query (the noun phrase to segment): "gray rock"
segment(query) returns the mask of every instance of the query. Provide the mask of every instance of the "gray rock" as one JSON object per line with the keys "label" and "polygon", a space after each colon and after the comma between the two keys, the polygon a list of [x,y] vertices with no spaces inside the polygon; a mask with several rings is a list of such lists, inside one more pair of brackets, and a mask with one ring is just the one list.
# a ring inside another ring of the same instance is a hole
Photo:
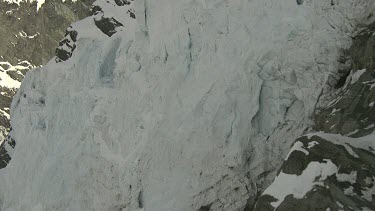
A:
{"label": "gray rock", "polygon": [[[279,172],[289,175],[300,176],[312,162],[325,164],[328,160],[338,167],[337,172],[322,180],[323,185],[316,185],[301,198],[296,198],[291,194],[286,197],[276,209],[270,204],[279,200],[272,196],[265,193],[258,198],[254,207],[248,207],[244,210],[265,211],[269,210],[286,211],[335,210],[362,210],[366,208],[375,211],[375,203],[374,196],[367,192],[373,188],[375,175],[375,155],[372,149],[357,148],[345,142],[345,136],[355,138],[366,136],[374,132],[375,128],[375,90],[372,85],[375,87],[375,39],[375,24],[367,27],[353,38],[353,45],[347,52],[346,58],[339,62],[351,64],[352,69],[347,72],[339,70],[340,79],[336,80],[336,94],[329,104],[318,109],[313,117],[314,121],[311,131],[318,131],[331,134],[340,134],[341,139],[332,142],[316,135],[309,138],[304,135],[295,141],[303,144],[303,151],[293,150],[283,164]],[[342,180],[339,175],[349,175],[355,172],[355,181]],[[311,142],[318,143],[312,147],[308,147]],[[351,148],[351,154],[346,147]],[[315,180],[321,181],[318,176]]]}

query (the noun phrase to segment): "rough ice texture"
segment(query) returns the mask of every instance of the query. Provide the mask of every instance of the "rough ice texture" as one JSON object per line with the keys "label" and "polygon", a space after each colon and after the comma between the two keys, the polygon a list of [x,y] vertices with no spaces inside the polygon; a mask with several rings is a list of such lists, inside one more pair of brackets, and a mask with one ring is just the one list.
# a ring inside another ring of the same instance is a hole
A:
{"label": "rough ice texture", "polygon": [[[53,60],[41,69],[36,69],[28,73],[12,103],[13,137],[17,143],[10,164],[1,171],[0,197],[3,210],[153,210],[238,210],[244,208],[246,203],[269,184],[296,137],[306,128],[317,101],[331,74],[336,74],[341,49],[349,47],[354,27],[371,20],[367,18],[374,9],[374,1],[362,0],[334,1],[314,0],[299,1],[279,0],[184,1],[168,0],[150,1],[140,0],[116,7],[115,2],[98,2],[106,17],[112,17],[123,25],[110,38],[97,28],[94,21],[97,15],[76,23],[72,27],[78,30],[76,46],[71,58],[64,62],[57,63]],[[134,11],[136,19],[132,17],[128,11]]]}

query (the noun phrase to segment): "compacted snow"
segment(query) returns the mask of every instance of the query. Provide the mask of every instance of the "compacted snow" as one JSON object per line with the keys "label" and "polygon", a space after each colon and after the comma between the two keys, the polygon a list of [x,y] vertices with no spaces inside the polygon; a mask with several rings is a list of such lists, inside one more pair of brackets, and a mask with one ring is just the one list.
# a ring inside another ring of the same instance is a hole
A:
{"label": "compacted snow", "polygon": [[[71,58],[64,62],[56,63],[54,59],[42,68],[33,70],[28,73],[12,103],[11,114],[13,130],[12,135],[17,144],[15,150],[11,152],[12,160],[6,168],[0,171],[0,204],[3,210],[171,210],[188,211],[210,206],[212,210],[238,210],[244,207],[249,199],[270,184],[293,142],[304,130],[331,75],[336,74],[341,50],[350,46],[350,39],[359,23],[370,21],[367,17],[374,8],[374,1],[362,0],[329,1],[321,0],[305,0],[301,6],[292,0],[221,0],[193,0],[189,1],[161,0],[156,1],[141,0],[120,6],[111,1],[97,1],[104,12],[73,24],[72,28],[78,32],[76,47]],[[97,28],[93,20],[112,17],[122,24],[110,38]],[[315,163],[306,173],[319,171],[323,164]],[[279,201],[287,194],[286,190],[278,196]],[[129,15],[129,11],[135,11],[135,20]]]}

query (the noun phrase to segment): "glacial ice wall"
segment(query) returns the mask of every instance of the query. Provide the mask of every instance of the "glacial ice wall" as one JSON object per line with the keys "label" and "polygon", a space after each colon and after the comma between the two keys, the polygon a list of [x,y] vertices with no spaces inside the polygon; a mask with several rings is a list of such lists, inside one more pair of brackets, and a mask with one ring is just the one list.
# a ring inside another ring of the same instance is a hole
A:
{"label": "glacial ice wall", "polygon": [[[262,0],[193,0],[185,1],[167,0],[151,1],[147,0],[133,1],[124,0],[125,4],[101,1],[96,3],[101,12],[72,25],[78,33],[71,58],[57,63],[53,59],[45,66],[28,73],[12,103],[11,114],[13,130],[12,137],[16,142],[16,147],[11,153],[12,159],[8,166],[0,172],[0,204],[3,210],[161,210],[241,210],[271,182],[296,137],[300,135],[309,123],[309,118],[314,111],[319,97],[337,73],[341,51],[350,45],[350,37],[364,23],[373,21],[374,2],[366,0],[322,1]],[[113,20],[121,23],[110,37],[97,25],[97,20]]]}

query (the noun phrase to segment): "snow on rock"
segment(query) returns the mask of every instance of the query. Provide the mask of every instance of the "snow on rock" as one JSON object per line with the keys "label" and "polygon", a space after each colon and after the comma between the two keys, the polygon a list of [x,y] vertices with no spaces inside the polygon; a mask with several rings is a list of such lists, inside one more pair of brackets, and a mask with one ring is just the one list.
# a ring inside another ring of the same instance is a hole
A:
{"label": "snow on rock", "polygon": [[355,171],[353,171],[349,174],[336,174],[337,180],[341,182],[343,182],[347,181],[351,183],[352,184],[356,183],[357,177],[357,172]]}
{"label": "snow on rock", "polygon": [[13,88],[18,88],[20,86],[20,82],[16,80],[15,80],[9,76],[9,75],[5,73],[7,72],[1,72],[0,70],[0,86],[3,86]]}
{"label": "snow on rock", "polygon": [[317,162],[311,162],[307,167],[302,173],[301,175],[286,174],[281,172],[270,187],[264,191],[263,195],[269,195],[274,197],[278,200],[270,204],[276,209],[284,200],[286,196],[291,195],[295,198],[300,199],[304,197],[311,190],[316,186],[324,186],[323,181],[328,177],[338,172],[338,168],[333,162],[329,160],[325,160],[321,163]]}
{"label": "snow on rock", "polygon": [[31,62],[26,61],[22,61],[15,65],[14,66],[8,62],[4,62],[0,61],[0,86],[4,87],[13,88],[18,88],[20,85],[25,73],[29,70],[36,67],[33,65],[29,63]]}
{"label": "snow on rock", "polygon": [[[319,143],[310,148],[306,147],[307,153],[296,150],[292,151],[282,166],[279,174],[271,185],[261,195],[254,208],[255,211],[280,210],[289,210],[298,205],[299,210],[307,210],[316,209],[323,210],[327,209],[336,210],[341,210],[342,206],[355,210],[363,210],[359,207],[367,206],[374,210],[373,198],[375,194],[373,187],[375,183],[373,177],[375,171],[373,164],[375,157],[373,150],[373,142],[375,135],[359,138],[351,138],[334,134],[317,134],[308,138],[308,136],[303,136],[296,141],[296,145],[307,146],[313,141]],[[338,207],[337,201],[342,205]]]}
{"label": "snow on rock", "polygon": [[[12,137],[17,144],[8,167],[0,171],[0,197],[3,210],[36,209],[55,210],[242,210],[252,198],[267,186],[289,150],[291,142],[302,133],[315,109],[316,103],[330,75],[336,72],[341,49],[349,46],[356,24],[364,22],[374,8],[373,1],[341,1],[334,4],[324,1],[305,1],[300,6],[294,1],[281,0],[183,1],[162,0],[158,1],[141,0],[122,4],[115,1],[98,1],[98,14],[71,25],[78,34],[75,48],[68,59],[57,63],[53,60],[43,67],[28,73],[12,103],[11,114],[13,128]],[[307,169],[313,173],[322,169],[329,176],[334,166],[329,161],[317,163]],[[120,22],[107,31],[94,22],[103,17]],[[320,142],[315,146],[307,150],[313,150],[321,146]]]}
{"label": "snow on rock", "polygon": [[[23,2],[29,2],[31,3],[36,2],[37,6],[37,11],[39,11],[39,10],[45,2],[45,0],[3,0],[1,1],[6,2],[10,4],[16,4],[18,5]],[[78,0],[72,0],[72,2],[76,2]],[[65,2],[65,0],[62,0],[62,2]]]}
{"label": "snow on rock", "polygon": [[[28,70],[36,67],[27,61],[22,61],[15,65],[10,64],[12,63],[0,61],[0,147],[6,138],[10,130],[10,111],[9,109],[12,98],[21,83],[21,81]],[[1,167],[4,165],[0,165],[0,169]]]}
{"label": "snow on rock", "polygon": [[[306,154],[307,155],[310,153],[305,149],[304,148],[303,143],[298,141],[297,141],[290,150],[289,154],[287,155],[286,159],[288,159],[288,158],[292,152],[297,151],[295,150],[300,151]],[[307,148],[310,148],[310,144],[309,142],[309,147]]]}
{"label": "snow on rock", "polygon": [[366,69],[361,69],[363,70],[358,70],[354,72],[351,76],[351,80],[350,83],[353,84],[358,81],[361,75],[366,72]]}

